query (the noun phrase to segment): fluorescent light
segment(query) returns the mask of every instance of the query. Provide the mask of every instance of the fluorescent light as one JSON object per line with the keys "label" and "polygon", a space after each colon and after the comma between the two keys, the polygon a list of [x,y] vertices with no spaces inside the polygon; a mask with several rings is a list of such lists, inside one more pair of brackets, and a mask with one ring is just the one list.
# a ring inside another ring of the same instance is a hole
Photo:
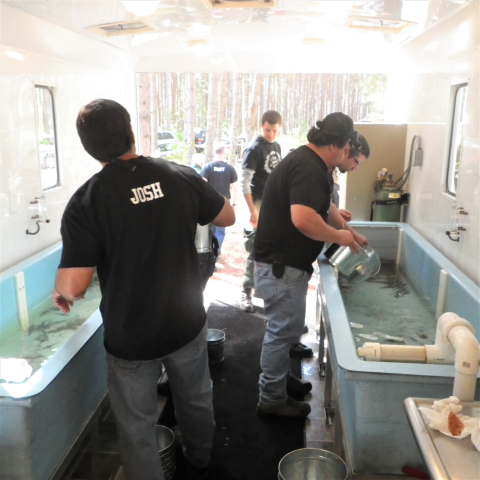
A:
{"label": "fluorescent light", "polygon": [[192,54],[198,57],[202,57],[208,55],[212,49],[210,41],[207,39],[197,39],[195,40],[189,40],[188,43],[189,48]]}
{"label": "fluorescent light", "polygon": [[7,56],[13,59],[21,61],[24,61],[25,57],[24,55],[18,52],[9,50],[6,50],[5,53]]}
{"label": "fluorescent light", "polygon": [[127,1],[121,0],[126,9],[137,17],[143,16],[147,16],[155,12],[158,6],[158,1],[154,0],[145,0],[131,1]]}

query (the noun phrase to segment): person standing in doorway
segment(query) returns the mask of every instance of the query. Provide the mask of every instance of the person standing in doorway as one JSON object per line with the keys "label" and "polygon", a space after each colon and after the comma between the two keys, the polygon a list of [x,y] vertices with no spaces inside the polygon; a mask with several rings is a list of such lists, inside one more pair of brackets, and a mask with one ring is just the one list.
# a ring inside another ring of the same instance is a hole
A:
{"label": "person standing in doorway", "polygon": [[307,134],[308,144],[297,149],[285,157],[269,178],[265,188],[254,248],[255,264],[255,285],[263,300],[268,321],[261,354],[260,397],[256,412],[261,415],[275,415],[304,418],[311,412],[308,402],[294,400],[287,390],[302,391],[307,385],[297,378],[288,385],[289,357],[288,353],[291,345],[299,339],[304,326],[308,283],[313,271],[312,264],[320,253],[326,241],[349,247],[356,252],[367,243],[366,239],[347,225],[332,201],[333,184],[332,171],[337,165],[342,172],[356,169],[365,158],[360,158],[360,153],[350,156],[350,148],[361,150],[361,144],[350,117],[339,112],[326,116],[323,121],[318,121]]}
{"label": "person standing in doorway", "polygon": [[212,222],[219,227],[234,224],[235,216],[230,203],[189,167],[137,155],[129,114],[125,108],[113,100],[99,99],[91,102],[80,110],[77,119],[77,130],[84,149],[104,167],[75,192],[65,209],[61,227],[63,250],[52,296],[55,304],[64,312],[68,312],[73,302],[82,298],[91,281],[96,267],[102,294],[100,308],[104,326],[104,340],[107,356],[109,398],[115,416],[124,472],[127,480],[163,480],[164,476],[158,453],[155,429],[158,413],[157,383],[163,364],[167,372],[173,397],[178,425],[183,437],[183,450],[190,479],[203,479],[207,477],[213,440],[214,424],[211,381],[208,367],[206,314],[204,309],[195,242],[197,224],[204,225]]}
{"label": "person standing in doorway", "polygon": [[[215,147],[215,157],[213,161],[209,163],[201,170],[200,175],[220,194],[231,201],[232,207],[235,207],[239,197],[238,182],[237,184],[238,177],[234,167],[229,164],[225,161],[226,149],[225,145],[219,145]],[[213,233],[216,237],[219,243],[218,256],[221,256],[221,250],[225,235],[225,227],[219,227],[213,226]]]}
{"label": "person standing in doorway", "polygon": [[269,110],[263,114],[261,122],[261,134],[244,151],[241,167],[241,188],[250,213],[249,227],[244,230],[244,240],[245,248],[248,254],[243,279],[243,289],[241,294],[240,307],[243,311],[251,313],[255,311],[252,301],[252,290],[254,286],[254,270],[253,247],[258,218],[266,182],[270,174],[279,163],[281,159],[281,146],[275,141],[279,135],[282,122],[281,116],[277,111]]}

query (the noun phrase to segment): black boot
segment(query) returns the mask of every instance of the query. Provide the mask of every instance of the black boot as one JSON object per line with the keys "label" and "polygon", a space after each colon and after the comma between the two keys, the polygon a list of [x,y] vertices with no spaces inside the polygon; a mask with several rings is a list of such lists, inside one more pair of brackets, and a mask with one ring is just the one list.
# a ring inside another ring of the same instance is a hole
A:
{"label": "black boot", "polygon": [[309,358],[313,357],[313,353],[312,349],[303,344],[299,342],[292,345],[289,352],[290,358],[302,359],[303,358]]}
{"label": "black boot", "polygon": [[287,382],[286,389],[288,394],[295,399],[303,398],[307,394],[312,390],[312,385],[310,382],[299,379],[289,373],[287,376]]}

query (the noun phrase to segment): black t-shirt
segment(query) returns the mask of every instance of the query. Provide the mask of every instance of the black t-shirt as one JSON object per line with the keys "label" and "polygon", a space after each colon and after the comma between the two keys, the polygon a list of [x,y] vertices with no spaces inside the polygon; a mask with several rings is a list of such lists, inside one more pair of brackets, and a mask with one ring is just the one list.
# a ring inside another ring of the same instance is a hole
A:
{"label": "black t-shirt", "polygon": [[147,360],[161,357],[179,349],[195,338],[206,322],[195,244],[196,223],[204,225],[212,221],[223,209],[224,199],[190,167],[177,165],[164,160],[140,157],[127,161],[118,160],[109,164],[77,190],[68,203],[62,219],[63,252],[59,268],[86,267],[97,267],[102,294],[100,307],[105,329],[105,349],[116,357],[129,360]]}
{"label": "black t-shirt", "polygon": [[277,142],[269,143],[260,135],[250,146],[245,149],[242,160],[242,169],[255,170],[251,183],[251,189],[253,200],[261,200],[263,196],[265,185],[269,175],[279,163],[281,159],[281,147]]}
{"label": "black t-shirt", "polygon": [[327,222],[333,184],[333,179],[322,159],[312,150],[306,146],[302,146],[285,157],[270,175],[266,185],[255,239],[254,254],[255,260],[270,263],[277,261],[289,266],[312,273],[312,265],[322,250],[324,242],[312,240],[301,233],[294,225],[291,219],[291,212],[290,207],[295,204],[307,206],[319,213],[323,219]]}
{"label": "black t-shirt", "polygon": [[237,174],[234,168],[224,161],[215,161],[210,163],[209,163],[204,167],[200,173],[201,176],[207,179],[209,183],[215,190],[226,198],[230,199],[230,185],[238,180]]}

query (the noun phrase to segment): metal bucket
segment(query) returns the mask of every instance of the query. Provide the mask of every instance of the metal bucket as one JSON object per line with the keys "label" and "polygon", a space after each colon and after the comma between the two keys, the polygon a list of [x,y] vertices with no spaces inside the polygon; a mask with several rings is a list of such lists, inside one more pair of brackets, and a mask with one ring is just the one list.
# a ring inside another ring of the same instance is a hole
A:
{"label": "metal bucket", "polygon": [[207,342],[208,340],[208,352],[209,364],[213,365],[221,363],[224,359],[224,354],[225,332],[217,329],[208,329]]}
{"label": "metal bucket", "polygon": [[161,425],[156,425],[156,436],[160,459],[162,466],[165,480],[172,480],[174,476],[176,468],[175,455],[175,444],[173,431]]}
{"label": "metal bucket", "polygon": [[348,476],[348,468],[344,461],[336,455],[326,450],[311,448],[304,448],[289,453],[282,458],[279,464],[278,480],[346,480]]}

